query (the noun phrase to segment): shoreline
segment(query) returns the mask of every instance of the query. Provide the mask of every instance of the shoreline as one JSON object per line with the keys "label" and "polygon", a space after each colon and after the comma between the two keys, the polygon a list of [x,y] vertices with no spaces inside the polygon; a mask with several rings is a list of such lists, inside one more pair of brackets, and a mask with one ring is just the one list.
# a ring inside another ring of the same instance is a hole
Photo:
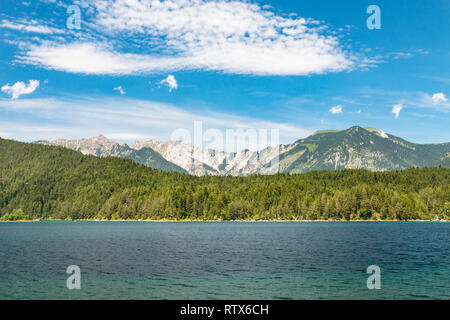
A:
{"label": "shoreline", "polygon": [[253,223],[269,223],[267,222],[276,223],[283,223],[294,222],[298,223],[323,222],[339,222],[343,223],[354,222],[450,222],[450,220],[441,219],[425,220],[420,219],[410,220],[342,220],[196,220],[192,219],[188,220],[178,220],[160,219],[156,220],[150,219],[140,219],[118,220],[89,219],[67,220],[63,219],[35,219],[31,220],[1,221],[0,222],[53,222],[51,221],[58,222],[157,222],[161,223],[170,222],[174,223],[199,222],[210,223],[214,222],[231,223],[240,223],[244,222]]}

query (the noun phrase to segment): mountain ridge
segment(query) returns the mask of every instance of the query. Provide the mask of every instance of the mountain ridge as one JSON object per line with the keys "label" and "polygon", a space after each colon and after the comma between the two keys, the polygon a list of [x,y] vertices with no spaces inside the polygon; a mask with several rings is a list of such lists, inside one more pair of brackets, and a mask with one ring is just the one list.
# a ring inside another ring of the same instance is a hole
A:
{"label": "mountain ridge", "polygon": [[199,176],[206,175],[221,175],[242,176],[254,174],[293,173],[301,173],[314,170],[367,169],[374,171],[381,171],[398,170],[414,167],[436,166],[443,157],[442,163],[446,166],[447,161],[444,156],[450,152],[450,143],[424,144],[416,144],[387,133],[379,128],[353,126],[344,130],[319,130],[305,138],[299,139],[290,144],[282,144],[256,151],[244,150],[229,153],[222,151],[201,148],[187,142],[179,141],[173,141],[163,142],[153,139],[145,141],[137,141],[129,145],[115,142],[101,135],[87,139],[68,140],[62,139],[51,141],[35,141],[40,144],[62,146],[86,154],[102,157],[109,156],[127,158],[156,169],[167,171],[177,171]]}
{"label": "mountain ridge", "polygon": [[164,159],[160,154],[149,148],[142,148],[145,150],[136,150],[130,147],[126,144],[121,144],[109,139],[102,134],[86,139],[78,139],[72,140],[60,139],[52,141],[43,141],[45,140],[36,141],[37,144],[59,146],[79,152],[85,155],[91,155],[99,157],[113,157],[128,158],[133,160],[138,163],[163,171],[172,171],[186,173],[186,171],[175,164]]}

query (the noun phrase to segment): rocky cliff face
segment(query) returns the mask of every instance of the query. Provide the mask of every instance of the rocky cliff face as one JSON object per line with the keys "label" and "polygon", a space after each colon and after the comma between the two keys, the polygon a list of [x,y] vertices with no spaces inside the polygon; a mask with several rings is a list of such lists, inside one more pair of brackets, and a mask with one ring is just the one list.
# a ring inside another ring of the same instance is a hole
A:
{"label": "rocky cliff face", "polygon": [[158,153],[149,148],[141,148],[138,150],[133,149],[126,144],[120,144],[109,139],[102,135],[101,135],[87,139],[69,140],[62,139],[51,141],[37,141],[36,143],[49,145],[60,146],[80,152],[87,155],[91,155],[101,157],[118,157],[131,159],[141,164],[163,171],[174,171],[186,173],[186,171],[177,165],[166,160]]}
{"label": "rocky cliff face", "polygon": [[120,144],[108,139],[102,135],[97,136],[88,139],[68,140],[61,139],[52,141],[38,141],[38,143],[51,145],[60,146],[80,152],[87,155],[92,155],[102,157],[112,156],[119,157],[124,157],[128,155],[134,150],[125,144]]}

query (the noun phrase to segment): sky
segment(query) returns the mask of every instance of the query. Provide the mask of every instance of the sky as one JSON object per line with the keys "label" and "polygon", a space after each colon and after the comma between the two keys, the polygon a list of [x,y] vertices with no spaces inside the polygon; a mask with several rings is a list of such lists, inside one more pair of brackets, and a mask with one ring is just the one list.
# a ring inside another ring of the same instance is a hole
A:
{"label": "sky", "polygon": [[[341,1],[329,0],[217,1],[201,0],[74,0],[41,0],[29,1],[1,0],[0,8],[0,137],[24,141],[86,138],[102,134],[116,141],[126,143],[153,138],[163,141],[171,140],[179,130],[187,130],[193,134],[195,125],[200,123],[204,131],[212,129],[224,132],[230,129],[278,130],[280,143],[291,143],[321,129],[345,129],[355,125],[375,127],[415,143],[438,143],[450,141],[450,39],[449,34],[450,2],[446,0],[415,1],[403,0],[353,0]],[[368,10],[371,5],[378,5],[379,13]],[[372,28],[377,20],[380,28]]]}

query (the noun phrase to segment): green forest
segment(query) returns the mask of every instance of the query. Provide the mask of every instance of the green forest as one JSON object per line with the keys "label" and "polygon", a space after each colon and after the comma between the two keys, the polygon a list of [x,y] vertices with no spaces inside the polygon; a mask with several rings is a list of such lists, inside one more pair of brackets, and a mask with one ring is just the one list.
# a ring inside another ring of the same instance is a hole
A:
{"label": "green forest", "polygon": [[46,146],[0,139],[0,215],[2,220],[53,219],[79,220],[84,219],[121,220],[133,219],[170,220],[374,220],[450,219],[450,169],[440,168],[413,168],[400,171],[374,172],[363,170],[315,171],[302,174],[255,175],[244,177],[205,176],[199,177],[177,172],[162,172],[136,163],[128,159],[90,157],[61,147]]}

